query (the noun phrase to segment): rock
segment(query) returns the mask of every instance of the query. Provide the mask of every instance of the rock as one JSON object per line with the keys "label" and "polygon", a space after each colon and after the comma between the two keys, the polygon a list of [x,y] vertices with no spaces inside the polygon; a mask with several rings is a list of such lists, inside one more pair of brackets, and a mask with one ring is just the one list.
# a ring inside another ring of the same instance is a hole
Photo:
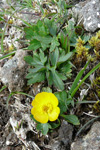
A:
{"label": "rock", "polygon": [[68,123],[67,121],[63,120],[62,124],[61,125],[61,126],[58,131],[59,135],[58,136],[58,140],[53,139],[51,142],[51,144],[52,150],[67,150],[65,149],[70,150],[70,145],[72,141],[73,130],[73,126]]}
{"label": "rock", "polygon": [[4,66],[0,68],[0,78],[3,84],[7,86],[10,92],[13,91],[23,91],[23,88],[26,84],[25,76],[26,76],[28,66],[26,62],[25,63],[24,58],[27,54],[27,52],[23,50],[18,50],[13,58],[8,60],[4,65]]}
{"label": "rock", "polygon": [[63,120],[63,121],[60,128],[58,132],[59,134],[59,138],[61,142],[63,142],[66,146],[70,144],[72,139],[73,130],[73,126],[68,123],[67,121]]}
{"label": "rock", "polygon": [[100,150],[100,122],[98,121],[94,123],[91,129],[86,136],[85,135],[82,139],[78,139],[75,143],[74,141],[71,146],[71,150]]}
{"label": "rock", "polygon": [[100,28],[100,1],[98,0],[87,0],[83,2],[79,2],[81,3],[75,5],[75,8],[74,6],[72,10],[73,14],[73,16],[76,20],[77,18],[78,25],[80,24],[84,26],[84,28],[88,31],[93,32]]}

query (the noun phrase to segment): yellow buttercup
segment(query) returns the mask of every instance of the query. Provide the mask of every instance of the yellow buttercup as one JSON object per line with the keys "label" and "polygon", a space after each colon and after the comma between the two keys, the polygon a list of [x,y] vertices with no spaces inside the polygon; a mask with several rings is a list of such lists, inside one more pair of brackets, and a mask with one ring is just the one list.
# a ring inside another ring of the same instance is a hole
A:
{"label": "yellow buttercup", "polygon": [[38,93],[35,97],[35,98],[32,102],[33,109],[32,107],[31,112],[31,114],[34,116],[35,120],[36,120],[41,123],[47,123],[49,121],[55,121],[58,117],[60,113],[60,108],[58,106],[58,100],[56,96],[52,93],[44,92],[40,92],[42,93]]}

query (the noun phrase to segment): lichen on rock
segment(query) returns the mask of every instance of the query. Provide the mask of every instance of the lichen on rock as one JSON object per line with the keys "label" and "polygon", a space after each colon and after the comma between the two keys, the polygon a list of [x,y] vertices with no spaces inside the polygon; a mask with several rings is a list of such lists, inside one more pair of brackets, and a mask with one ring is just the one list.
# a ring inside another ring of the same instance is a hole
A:
{"label": "lichen on rock", "polygon": [[3,84],[7,86],[8,86],[8,88],[10,92],[13,91],[22,91],[24,86],[25,86],[26,82],[25,78],[27,71],[28,66],[24,60],[24,58],[27,54],[27,52],[23,50],[17,50],[15,56],[12,56],[14,57],[10,59],[3,65],[4,66],[0,68],[0,78]]}

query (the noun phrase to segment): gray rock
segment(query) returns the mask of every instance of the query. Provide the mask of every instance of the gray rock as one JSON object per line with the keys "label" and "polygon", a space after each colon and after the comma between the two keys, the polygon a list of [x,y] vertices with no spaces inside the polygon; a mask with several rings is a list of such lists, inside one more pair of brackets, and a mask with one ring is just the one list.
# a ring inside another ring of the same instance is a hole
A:
{"label": "gray rock", "polygon": [[100,0],[87,0],[84,2],[80,2],[79,4],[75,5],[76,6],[72,9],[73,15],[74,18],[77,19],[78,24],[83,24],[84,28],[88,31],[93,32],[100,28]]}
{"label": "gray rock", "polygon": [[58,131],[59,135],[57,140],[54,139],[52,140],[50,145],[52,146],[52,150],[67,150],[65,149],[70,150],[70,144],[72,141],[73,130],[73,126],[68,123],[67,121],[63,120],[62,124],[61,125],[61,126]]}
{"label": "gray rock", "polygon": [[63,142],[66,146],[70,144],[72,139],[73,130],[73,126],[68,123],[67,121],[63,120],[63,121],[60,128],[58,132],[59,134],[59,138],[61,142]]}
{"label": "gray rock", "polygon": [[27,71],[28,66],[24,60],[24,58],[27,54],[27,52],[23,50],[18,50],[13,58],[8,60],[4,65],[3,67],[0,67],[0,78],[3,84],[7,86],[10,92],[13,91],[22,91],[24,86],[25,86],[26,82],[25,78]]}
{"label": "gray rock", "polygon": [[71,150],[100,150],[100,122],[98,121],[94,123],[91,129],[86,136],[85,135],[82,139],[78,139],[75,143],[74,141],[71,146]]}

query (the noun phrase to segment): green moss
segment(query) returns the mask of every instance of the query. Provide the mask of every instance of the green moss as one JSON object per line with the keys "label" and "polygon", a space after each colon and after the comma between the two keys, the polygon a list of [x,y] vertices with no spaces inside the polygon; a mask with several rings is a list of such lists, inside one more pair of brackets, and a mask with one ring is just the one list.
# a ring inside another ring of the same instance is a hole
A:
{"label": "green moss", "polygon": [[95,48],[93,49],[98,52],[100,49],[100,31],[98,31],[94,37],[93,35],[89,41],[90,46]]}

